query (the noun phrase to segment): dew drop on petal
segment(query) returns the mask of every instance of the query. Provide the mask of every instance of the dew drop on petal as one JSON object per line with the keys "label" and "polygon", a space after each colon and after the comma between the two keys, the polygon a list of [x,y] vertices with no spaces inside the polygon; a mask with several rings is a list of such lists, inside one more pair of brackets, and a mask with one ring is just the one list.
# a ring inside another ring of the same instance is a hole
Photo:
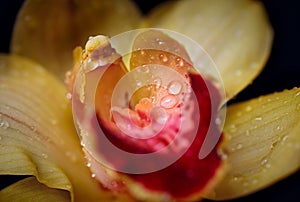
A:
{"label": "dew drop on petal", "polygon": [[48,157],[48,155],[44,153],[41,154],[44,159],[47,159]]}
{"label": "dew drop on petal", "polygon": [[268,160],[269,159],[263,158],[261,162],[261,165],[263,165],[267,164]]}
{"label": "dew drop on petal", "polygon": [[84,141],[81,141],[81,146],[83,147],[87,146],[86,145]]}
{"label": "dew drop on petal", "polygon": [[111,184],[112,187],[116,188],[118,185],[119,184],[115,181],[112,181]]}
{"label": "dew drop on petal", "polygon": [[136,84],[137,87],[141,87],[142,86],[142,82],[141,81],[137,81]]}
{"label": "dew drop on petal", "polygon": [[242,75],[242,71],[241,70],[237,70],[235,73],[236,76],[241,76]]}
{"label": "dew drop on petal", "polygon": [[220,148],[217,152],[219,156],[220,156],[222,160],[226,160],[228,157],[228,155],[221,149]]}
{"label": "dew drop on petal", "polygon": [[66,96],[67,99],[70,100],[72,99],[72,94],[71,93],[67,93]]}
{"label": "dew drop on petal", "polygon": [[262,117],[257,117],[256,116],[255,121],[261,121],[262,119]]}
{"label": "dew drop on petal", "polygon": [[220,118],[216,118],[215,120],[215,124],[218,125],[220,125],[222,122]]}
{"label": "dew drop on petal", "polygon": [[162,81],[161,80],[159,77],[157,77],[153,79],[153,83],[154,83],[156,89],[160,88],[161,86]]}
{"label": "dew drop on petal", "polygon": [[236,146],[236,148],[237,150],[242,149],[243,145],[240,143],[239,142]]}
{"label": "dew drop on petal", "polygon": [[235,133],[237,130],[236,126],[233,124],[231,124],[229,130],[230,133]]}
{"label": "dew drop on petal", "polygon": [[282,142],[284,142],[288,140],[289,136],[287,135],[286,135],[282,138]]}
{"label": "dew drop on petal", "polygon": [[9,123],[6,121],[4,120],[0,122],[0,128],[5,129],[9,128]]}
{"label": "dew drop on petal", "polygon": [[182,84],[178,81],[173,81],[169,83],[168,88],[168,92],[173,95],[177,95],[181,92],[182,88]]}
{"label": "dew drop on petal", "polygon": [[253,179],[252,182],[252,184],[257,184],[258,182],[258,180],[257,179]]}
{"label": "dew drop on petal", "polygon": [[248,113],[249,112],[252,110],[252,107],[248,105],[245,109]]}
{"label": "dew drop on petal", "polygon": [[232,180],[235,182],[241,182],[243,179],[243,177],[239,175],[236,175],[232,177]]}
{"label": "dew drop on petal", "polygon": [[177,103],[178,102],[176,97],[173,95],[168,95],[166,96],[165,96],[161,99],[160,104],[163,107],[167,109],[173,108]]}
{"label": "dew drop on petal", "polygon": [[159,57],[161,61],[165,63],[168,62],[169,59],[168,59],[167,55],[163,54],[160,54]]}

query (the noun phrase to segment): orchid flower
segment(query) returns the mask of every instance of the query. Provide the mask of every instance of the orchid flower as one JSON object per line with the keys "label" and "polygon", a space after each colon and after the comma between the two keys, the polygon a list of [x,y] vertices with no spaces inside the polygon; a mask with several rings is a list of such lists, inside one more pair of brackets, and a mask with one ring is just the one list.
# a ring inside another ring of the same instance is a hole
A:
{"label": "orchid flower", "polygon": [[[144,17],[131,1],[120,0],[98,1],[49,1],[27,0],[18,15],[11,44],[11,54],[0,54],[0,175],[23,175],[28,176],[0,191],[0,201],[192,201],[197,201],[202,199],[223,200],[241,197],[262,189],[299,170],[300,133],[300,88],[295,88],[263,96],[243,102],[227,105],[226,116],[221,113],[229,100],[233,98],[255,79],[263,68],[269,56],[272,46],[273,32],[261,2],[248,0],[212,1],[197,0],[169,2],[158,7]],[[142,154],[160,151],[165,146],[172,145],[171,149],[159,154],[157,161],[131,161],[108,151],[103,138],[96,136],[95,124],[99,125],[113,143],[129,153]],[[151,28],[134,35],[132,50],[128,56],[121,55],[114,47],[114,37],[123,32],[147,27]],[[220,134],[209,154],[199,157],[200,147],[205,141],[208,124],[213,124],[213,134]],[[124,90],[133,90],[138,85],[137,80],[144,82],[154,75],[160,75],[159,81],[154,76],[147,88],[141,88],[128,97]],[[208,66],[212,63],[220,77],[214,78],[205,69],[198,74],[197,63]],[[181,152],[180,157],[165,167],[157,170],[150,170],[162,161],[166,161]],[[199,51],[190,46],[186,38],[198,43],[207,55],[199,58]],[[138,141],[132,138],[149,134],[160,126],[156,137]],[[123,168],[149,169],[147,173],[128,173]],[[197,128],[195,136],[183,142],[193,128]],[[123,108],[113,106],[114,102],[129,105]],[[177,141],[177,133],[180,128],[183,135]],[[135,136],[127,137],[128,127]],[[126,79],[129,74],[134,76],[135,80]],[[174,35],[162,30],[171,30]],[[103,164],[102,159],[111,163]],[[94,89],[92,97],[89,89]],[[175,77],[177,83],[171,83]]]}

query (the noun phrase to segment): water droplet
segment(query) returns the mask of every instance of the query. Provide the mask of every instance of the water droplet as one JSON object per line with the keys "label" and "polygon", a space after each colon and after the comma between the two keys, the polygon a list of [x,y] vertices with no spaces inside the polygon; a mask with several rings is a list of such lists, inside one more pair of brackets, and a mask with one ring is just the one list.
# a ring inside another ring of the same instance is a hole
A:
{"label": "water droplet", "polygon": [[111,184],[111,186],[115,188],[118,187],[118,183],[116,181],[112,181]]}
{"label": "water droplet", "polygon": [[242,180],[244,178],[242,176],[238,175],[234,176],[233,176],[232,180],[235,182],[238,182]]}
{"label": "water droplet", "polygon": [[221,120],[220,118],[216,118],[215,120],[215,124],[218,125],[220,125],[222,121]]}
{"label": "water droplet", "polygon": [[283,135],[282,142],[283,142],[287,141],[289,137],[290,136],[286,135],[284,137]]}
{"label": "water droplet", "polygon": [[145,55],[145,51],[143,50],[140,51],[141,55]]}
{"label": "water droplet", "polygon": [[235,75],[237,76],[241,76],[242,72],[241,70],[237,70],[236,72],[235,70]]}
{"label": "water droplet", "polygon": [[48,155],[44,153],[41,154],[44,159],[47,159],[48,157]]}
{"label": "water droplet", "polygon": [[177,95],[181,92],[182,86],[180,82],[178,81],[173,81],[169,83],[168,88],[168,92],[173,95]]}
{"label": "water droplet", "polygon": [[5,120],[4,120],[0,122],[0,128],[5,129],[9,128],[9,123]]}
{"label": "water droplet", "polygon": [[91,163],[89,162],[87,163],[86,164],[86,165],[88,168],[91,167]]}
{"label": "water droplet", "polygon": [[275,128],[279,131],[281,130],[281,127],[279,125]]}
{"label": "water droplet", "polygon": [[160,78],[159,77],[155,77],[157,78],[154,78],[153,83],[154,81],[155,87],[156,89],[160,88],[162,82]]}
{"label": "water droplet", "polygon": [[248,112],[250,112],[252,109],[253,108],[249,105],[244,109]]}
{"label": "water droplet", "polygon": [[182,59],[178,57],[176,59],[176,63],[181,67],[185,66],[184,65],[184,63]]}
{"label": "water droplet", "polygon": [[137,87],[141,87],[142,86],[142,82],[141,81],[137,81],[136,84]]}
{"label": "water droplet", "polygon": [[162,42],[160,38],[157,38],[155,39],[156,41],[159,45],[163,45],[164,44],[163,40]]}
{"label": "water droplet", "polygon": [[38,129],[34,126],[30,126],[30,129],[34,132],[38,131],[36,130]]}
{"label": "water droplet", "polygon": [[237,150],[242,149],[243,145],[240,143],[239,142],[236,146],[236,148]]}
{"label": "water droplet", "polygon": [[242,112],[240,111],[239,110],[236,114],[237,117],[241,117],[242,116]]}
{"label": "water droplet", "polygon": [[300,96],[300,91],[296,93],[295,96],[296,97]]}
{"label": "water droplet", "polygon": [[94,174],[93,172],[91,175],[92,178],[95,178],[96,176],[95,172]]}
{"label": "water droplet", "polygon": [[261,162],[261,165],[265,165],[268,161],[268,159],[267,158],[263,158]]}
{"label": "water droplet", "polygon": [[257,184],[258,182],[258,180],[257,179],[253,179],[252,182],[252,184]]}
{"label": "water droplet", "polygon": [[173,95],[168,95],[164,97],[163,97],[160,102],[160,105],[165,108],[168,109],[173,108],[177,103],[178,102],[176,97]]}
{"label": "water droplet", "polygon": [[81,146],[84,147],[87,145],[82,141],[81,142]]}
{"label": "water droplet", "polygon": [[220,156],[222,160],[226,160],[228,157],[228,156],[222,149],[218,149],[220,150],[217,150],[218,155]]}
{"label": "water droplet", "polygon": [[256,116],[255,121],[261,121],[262,119],[262,117],[257,117]]}
{"label": "water droplet", "polygon": [[67,99],[71,100],[72,98],[72,94],[71,93],[67,93],[66,96]]}
{"label": "water droplet", "polygon": [[164,54],[160,54],[159,57],[161,60],[161,61],[165,63],[168,62],[168,57]]}
{"label": "water droplet", "polygon": [[233,133],[237,131],[237,129],[235,125],[233,124],[231,124],[229,130],[230,133]]}

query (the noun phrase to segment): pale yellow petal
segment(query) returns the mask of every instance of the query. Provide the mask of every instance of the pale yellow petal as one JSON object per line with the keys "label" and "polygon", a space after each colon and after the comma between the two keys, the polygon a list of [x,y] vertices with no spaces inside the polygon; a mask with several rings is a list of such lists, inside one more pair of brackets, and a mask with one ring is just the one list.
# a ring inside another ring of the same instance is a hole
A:
{"label": "pale yellow petal", "polygon": [[111,36],[136,28],[140,22],[140,13],[134,4],[128,0],[108,0],[104,1],[94,0],[87,1],[83,0],[74,1],[70,0],[55,1],[49,0],[27,0],[24,4],[17,18],[13,34],[11,49],[12,52],[33,59],[63,79],[66,71],[72,67],[72,50],[77,46],[83,46],[88,37],[101,34]]}
{"label": "pale yellow petal", "polygon": [[14,184],[0,191],[0,201],[26,202],[38,201],[49,202],[57,201],[61,202],[65,202],[70,201],[70,196],[68,192],[66,191],[56,189],[52,189],[40,183],[33,177],[29,177]]}
{"label": "pale yellow petal", "polygon": [[266,187],[280,180],[290,174],[296,171],[300,168],[300,107],[300,88],[294,88],[294,89],[272,94],[238,104],[235,104],[227,108],[227,117],[224,130],[225,138],[227,138],[227,143],[225,143],[224,156],[227,157],[228,162],[231,167],[229,172],[222,182],[211,194],[208,198],[219,199],[229,199],[246,195]]}
{"label": "pale yellow petal", "polygon": [[118,199],[111,193],[102,190],[100,185],[93,179],[89,170],[85,164],[85,160],[81,148],[80,142],[74,128],[70,106],[66,96],[66,92],[64,87],[58,80],[53,77],[40,66],[27,59],[15,56],[0,55],[0,166],[0,174],[19,175],[35,175],[38,181],[52,188],[57,188],[69,191],[73,201],[113,201]]}
{"label": "pale yellow petal", "polygon": [[[186,1],[177,1],[169,2],[153,11],[148,20],[148,26],[170,29],[186,35],[198,42],[208,53],[214,61],[222,77],[225,87],[227,98],[230,99],[252,82],[262,69],[269,55],[272,43],[273,33],[267,18],[265,11],[261,2],[249,0],[228,0],[224,1],[214,0],[209,1],[205,0],[188,0]],[[191,56],[193,61],[201,64],[201,57],[197,59],[197,53],[192,53]]]}

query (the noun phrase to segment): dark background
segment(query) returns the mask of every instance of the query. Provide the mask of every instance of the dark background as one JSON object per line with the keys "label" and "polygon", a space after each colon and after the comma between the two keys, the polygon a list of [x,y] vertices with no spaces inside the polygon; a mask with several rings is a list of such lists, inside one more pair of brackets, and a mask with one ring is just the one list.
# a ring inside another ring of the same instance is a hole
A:
{"label": "dark background", "polygon": [[[296,86],[300,87],[299,76],[300,78],[300,68],[299,61],[300,57],[299,53],[300,45],[300,33],[299,28],[300,22],[300,8],[297,1],[289,0],[284,1],[280,0],[263,0],[272,25],[274,29],[275,35],[272,52],[269,60],[265,68],[258,78],[247,88],[235,98],[232,102],[240,101],[259,96],[260,95],[291,88]],[[270,187],[249,196],[234,200],[232,200],[233,202],[268,201],[272,202],[283,201],[299,201],[300,187],[300,172],[298,171],[297,173],[281,181]],[[4,1],[2,0],[0,6],[0,53],[7,53],[9,50],[9,46],[13,25],[18,11],[23,1],[19,0]],[[150,1],[140,0],[135,0],[138,5],[144,13],[146,13],[157,4],[159,4],[163,0],[154,0]],[[0,189],[4,187],[18,179],[17,177],[2,176],[0,179]]]}

